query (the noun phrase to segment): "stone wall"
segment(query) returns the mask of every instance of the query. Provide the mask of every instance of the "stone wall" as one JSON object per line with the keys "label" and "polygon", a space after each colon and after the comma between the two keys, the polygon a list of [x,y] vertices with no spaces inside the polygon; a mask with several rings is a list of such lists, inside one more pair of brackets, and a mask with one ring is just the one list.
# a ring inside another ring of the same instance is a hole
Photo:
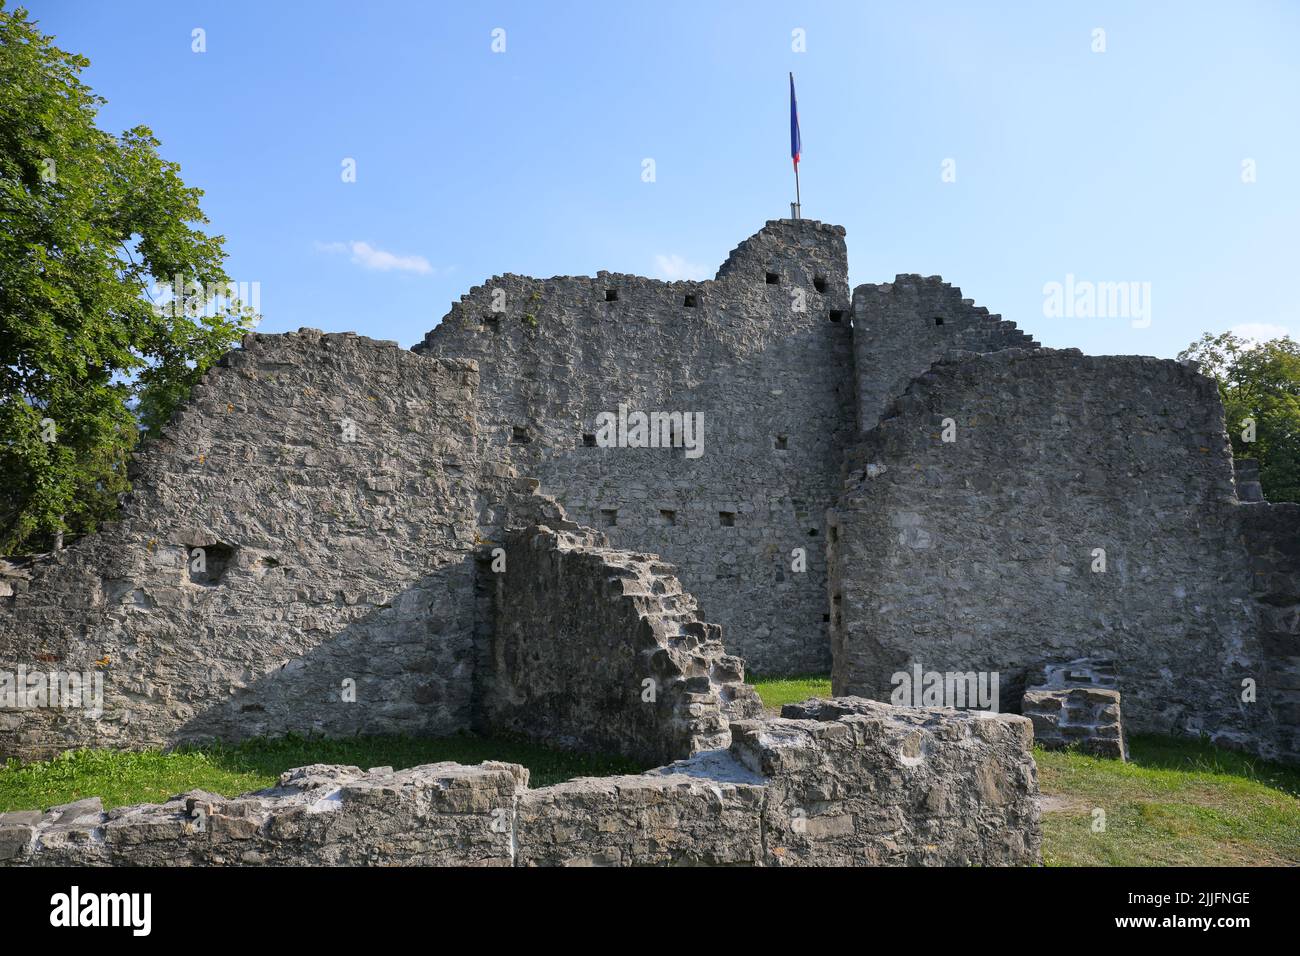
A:
{"label": "stone wall", "polygon": [[[44,561],[0,565],[2,670],[87,671],[104,679],[103,715],[54,708],[0,711],[0,754],[32,758],[80,745],[140,747],[298,732],[334,736],[368,733],[444,734],[468,729],[522,734],[555,746],[621,753],[652,764],[729,744],[726,720],[762,710],[737,658],[725,654],[718,625],[704,623],[668,565],[649,555],[612,550],[603,534],[569,520],[562,506],[506,463],[479,461],[473,404],[477,372],[472,362],[416,356],[383,342],[305,332],[288,336],[251,336],[212,371],[160,440],[143,446],[121,522]],[[496,544],[504,545],[509,572],[493,571]],[[203,548],[203,571],[190,567],[192,548]],[[646,679],[654,679],[653,700],[642,702]]]}
{"label": "stone wall", "polygon": [[490,762],[473,767],[444,763],[397,771],[320,765],[288,771],[275,788],[232,799],[195,791],[162,804],[103,810],[97,797],[48,811],[0,814],[0,864],[12,866],[83,865],[459,865],[486,866],[611,865],[841,865],[845,864],[1032,865],[1041,862],[1036,780],[1028,721],[1011,715],[986,719],[951,712],[904,710],[861,700],[809,702],[790,711],[799,717],[736,722],[731,750],[711,751],[642,775],[582,779],[530,790],[525,767]]}
{"label": "stone wall", "polygon": [[725,653],[717,625],[700,622],[693,597],[683,591],[671,567],[653,556],[610,549],[604,535],[591,530],[561,531],[535,526],[506,534],[499,556],[501,571],[486,570],[492,579],[494,625],[478,691],[487,729],[525,736],[559,747],[620,754],[649,763],[663,763],[729,745],[728,718],[761,714],[762,705],[744,679],[743,662]]}
{"label": "stone wall", "polygon": [[1247,546],[1250,552],[1251,592],[1256,604],[1262,665],[1254,675],[1259,701],[1271,709],[1277,720],[1279,754],[1300,761],[1300,503],[1268,503],[1261,502],[1239,506]]}
{"label": "stone wall", "polygon": [[765,805],[765,841],[773,858],[782,865],[1012,865],[1038,862],[1041,851],[1036,767],[1031,756],[1032,728],[1026,717],[934,708],[902,708],[850,696],[829,700],[814,699],[782,708],[782,719],[734,724],[732,753],[746,766],[770,780]]}
{"label": "stone wall", "polygon": [[[1255,502],[1259,485],[1244,463],[1236,482],[1214,385],[1178,363],[1019,348],[1033,341],[935,276],[857,287],[850,312],[843,228],[781,219],[739,244],[711,281],[667,282],[602,272],[593,278],[499,276],[470,291],[412,353],[350,334],[252,335],[208,374],[159,440],[141,446],[121,520],[51,556],[0,564],[0,756],[38,757],[77,745],[132,747],[277,734],[446,733],[467,728],[519,730],[562,746],[604,748],[663,761],[726,742],[725,721],[751,705],[734,653],[767,674],[824,671],[833,653],[836,692],[884,696],[897,669],[999,670],[1004,707],[1018,702],[1028,674],[1052,659],[1113,657],[1132,730],[1210,733],[1219,741],[1295,757],[1300,711],[1298,520],[1294,508]],[[703,416],[702,447],[600,447],[598,416],[621,410]],[[4,709],[18,673],[84,673],[104,684],[103,716],[68,708]],[[516,563],[504,578],[490,570],[488,542],[504,542]],[[637,689],[646,678],[666,679],[672,693],[644,709]],[[1092,573],[1097,547],[1106,550],[1107,571]],[[957,441],[940,437],[951,417]],[[1241,697],[1253,680],[1259,702]]]}
{"label": "stone wall", "polygon": [[[283,733],[446,733],[469,726],[474,624],[473,560],[479,503],[474,404],[477,371],[471,362],[415,356],[391,343],[305,330],[284,336],[252,335],[210,371],[158,440],[144,443],[133,464],[134,486],[116,523],[5,579],[9,596],[0,598],[0,670],[87,672],[103,675],[104,713],[98,720],[74,709],[0,710],[0,756],[37,757],[80,745],[132,747]],[[355,681],[355,703],[344,703],[345,681]],[[196,570],[194,548],[203,548],[203,568]]]}
{"label": "stone wall", "polygon": [[[1088,657],[1114,659],[1128,727],[1139,732],[1207,733],[1221,742],[1273,750],[1275,705],[1241,701],[1242,679],[1257,677],[1269,667],[1258,637],[1223,414],[1214,383],[1181,363],[1136,357],[1086,357],[1073,350],[1008,350],[942,360],[911,384],[849,458],[844,500],[832,520],[830,604],[836,613],[834,691],[888,699],[892,674],[918,663],[928,671],[999,671],[1003,710],[1019,701],[1027,675],[1046,662]],[[943,442],[944,419],[953,419],[955,442]],[[1094,572],[1096,549],[1105,549],[1105,572]]]}
{"label": "stone wall", "polygon": [[[576,522],[603,531],[616,548],[657,553],[673,563],[707,619],[721,623],[727,647],[760,672],[815,672],[828,668],[823,515],[837,491],[841,452],[853,426],[849,298],[843,228],[807,221],[772,221],[733,252],[712,281],[668,282],[603,272],[593,278],[498,276],[470,291],[416,349],[427,355],[472,359],[480,366],[479,421],[485,464],[538,478],[543,491],[556,496]],[[622,405],[631,411],[703,413],[703,455],[692,458],[685,449],[596,446],[597,416]],[[796,548],[806,549],[807,571],[792,570]]]}
{"label": "stone wall", "polygon": [[962,297],[962,291],[938,276],[898,275],[892,283],[858,285],[853,292],[853,339],[858,427],[863,433],[873,427],[890,403],[917,377],[949,351],[991,352],[1009,348],[1036,348],[1039,344],[1012,323]]}

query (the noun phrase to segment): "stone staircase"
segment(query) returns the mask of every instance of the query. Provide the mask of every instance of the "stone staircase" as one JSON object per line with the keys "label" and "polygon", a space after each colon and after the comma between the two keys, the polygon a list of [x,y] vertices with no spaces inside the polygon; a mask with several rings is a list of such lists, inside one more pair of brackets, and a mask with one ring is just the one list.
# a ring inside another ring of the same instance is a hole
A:
{"label": "stone staircase", "polygon": [[[691,727],[692,753],[730,745],[729,721],[762,716],[763,706],[752,686],[744,682],[744,661],[727,653],[721,639],[721,626],[700,621],[697,600],[681,586],[675,567],[655,555],[629,552],[598,545],[589,548],[611,567],[622,570],[608,579],[622,587],[622,596],[640,600],[639,613],[659,641],[641,652],[649,671],[669,675],[671,682],[666,689],[670,693],[680,679],[686,713],[678,717]],[[591,531],[593,536],[603,540],[605,535]]]}
{"label": "stone staircase", "polygon": [[[579,743],[636,757],[677,759],[730,745],[729,722],[762,716],[763,707],[755,691],[744,679],[744,662],[724,649],[721,626],[700,620],[697,599],[683,588],[674,566],[656,555],[612,548],[605,533],[570,522],[557,501],[539,492],[535,480],[512,479],[509,493],[484,525],[480,569],[489,567],[491,550],[504,545],[508,569],[499,588],[490,570],[479,571],[496,594],[483,640],[489,648],[500,642],[502,648],[482,654],[478,664],[490,701],[484,710],[488,727],[521,733],[561,747]],[[652,709],[622,706],[628,713],[604,712],[610,688],[637,689],[652,680],[656,694]],[[516,654],[532,655],[529,672],[507,663]],[[516,592],[525,580],[531,593]],[[517,568],[522,577],[513,583],[510,576]]]}

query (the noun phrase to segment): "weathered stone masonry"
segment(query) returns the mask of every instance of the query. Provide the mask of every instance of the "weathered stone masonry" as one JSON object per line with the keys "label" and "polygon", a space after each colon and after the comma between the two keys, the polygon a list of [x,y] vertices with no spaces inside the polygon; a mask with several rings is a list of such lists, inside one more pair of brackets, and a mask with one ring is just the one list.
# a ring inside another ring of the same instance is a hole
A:
{"label": "weathered stone masonry", "polygon": [[[106,713],[96,721],[75,710],[0,711],[0,755],[43,756],[80,744],[132,747],[265,734],[448,733],[469,724],[473,656],[473,553],[476,547],[478,471],[473,403],[478,371],[469,361],[433,361],[363,337],[306,332],[287,336],[251,336],[207,375],[158,441],[145,443],[134,465],[134,489],[124,503],[121,521],[36,564],[0,613],[0,666],[102,672]],[[342,704],[343,680],[354,680],[358,705]],[[204,572],[193,571],[195,547],[204,551]]]}
{"label": "weathered stone masonry", "polygon": [[[254,335],[210,372],[158,441],[142,446],[120,522],[0,579],[0,668],[95,670],[105,676],[105,715],[97,721],[73,709],[0,710],[0,755],[44,756],[75,745],[137,747],[290,732],[443,734],[469,728],[518,731],[561,746],[614,749],[649,762],[724,747],[753,705],[739,658],[766,672],[822,671],[833,656],[836,692],[886,697],[889,673],[917,660],[927,667],[1002,671],[1003,708],[1015,706],[1026,674],[1048,662],[1086,656],[1113,658],[1132,729],[1213,734],[1218,740],[1294,759],[1300,697],[1295,508],[1239,499],[1214,385],[1178,363],[1048,351],[941,280],[909,276],[849,292],[843,229],[814,222],[775,221],[741,244],[710,281],[670,283],[603,272],[594,278],[501,276],[471,290],[413,352],[348,334]],[[620,407],[704,415],[703,456],[677,449],[592,447],[597,415]],[[1106,574],[1088,570],[1095,547],[1107,548]],[[956,420],[957,443],[937,438],[945,417]],[[505,571],[491,569],[494,547],[505,550]],[[1243,680],[1256,684],[1257,700],[1242,699]],[[659,695],[641,700],[647,678]]]}
{"label": "weathered stone masonry", "polygon": [[[286,733],[443,735],[471,729],[515,732],[559,746],[594,747],[654,764],[729,743],[727,720],[760,710],[739,660],[724,653],[717,625],[700,622],[669,566],[652,555],[618,552],[599,532],[576,525],[533,481],[479,460],[474,404],[478,375],[473,361],[421,358],[390,343],[306,331],[288,336],[251,335],[213,371],[157,442],[146,445],[121,522],[12,578],[3,625],[5,659],[32,670],[93,670],[104,678],[103,716],[68,707],[0,711],[0,756],[42,757],[79,745],[143,747]],[[496,545],[504,545],[502,574],[491,570]],[[642,701],[645,679],[655,680],[653,700]],[[195,547],[202,551],[204,570],[194,571]]]}
{"label": "weathered stone masonry", "polygon": [[1274,713],[1278,735],[1277,750],[1281,755],[1300,756],[1300,504],[1256,502],[1239,506],[1237,512],[1242,522],[1245,542],[1250,553],[1251,591],[1257,611],[1261,661],[1258,678],[1260,699],[1266,701]]}
{"label": "weathered stone masonry", "polygon": [[[847,261],[842,228],[808,221],[775,221],[734,250],[713,281],[671,283],[605,272],[594,278],[498,276],[471,290],[415,350],[427,355],[473,359],[480,367],[479,421],[483,460],[539,479],[542,490],[557,497],[575,521],[603,531],[616,548],[656,552],[675,565],[706,619],[722,624],[728,649],[758,671],[774,673],[824,672],[830,663],[825,606],[824,514],[838,491],[842,452],[853,431],[854,411]],[[704,418],[704,453],[689,459],[683,449],[596,447],[594,442],[598,414],[617,411],[621,403],[633,411],[699,412]],[[806,551],[807,571],[792,571],[796,548]]]}
{"label": "weathered stone masonry", "polygon": [[1012,323],[963,297],[961,290],[936,276],[900,275],[891,283],[859,285],[853,292],[853,344],[858,428],[864,432],[873,427],[891,402],[902,394],[910,382],[949,352],[960,351],[982,353],[1011,348],[1037,348],[1039,344]]}
{"label": "weathered stone masonry", "polygon": [[728,719],[760,715],[763,707],[744,680],[743,661],[725,654],[718,626],[699,621],[692,596],[682,590],[671,567],[652,556],[610,549],[603,535],[588,529],[566,532],[536,526],[506,534],[507,568],[491,577],[495,613],[481,695],[487,726],[576,749],[625,754],[651,764],[729,745]]}
{"label": "weathered stone masonry", "polygon": [[1033,865],[1040,861],[1036,771],[1029,753],[1030,723],[1022,717],[901,709],[866,700],[848,699],[790,706],[787,717],[736,722],[731,746],[640,775],[577,780],[530,790],[525,767],[491,762],[472,767],[443,763],[396,771],[319,765],[286,772],[277,787],[231,800],[196,790],[160,805],[117,808],[105,813],[97,797],[45,812],[0,813],[0,865],[470,865],[474,866],[673,865],[807,866],[814,865]]}
{"label": "weathered stone masonry", "polygon": [[[954,354],[911,383],[846,459],[846,492],[832,520],[831,601],[836,609],[834,691],[888,698],[891,673],[911,669],[1001,672],[1003,706],[1019,701],[1027,676],[1051,662],[1098,656],[1115,661],[1128,726],[1135,731],[1207,734],[1221,742],[1286,756],[1295,752],[1286,709],[1294,698],[1295,616],[1275,615],[1271,655],[1260,642],[1260,607],[1288,606],[1288,567],[1274,560],[1275,598],[1252,596],[1250,539],[1243,533],[1242,516],[1260,515],[1266,529],[1275,505],[1238,505],[1222,411],[1213,382],[1178,362],[1134,357],[1085,357],[1076,352],[1037,349]],[[1241,697],[1247,679],[1268,685],[1253,703]],[[945,419],[955,429],[951,443],[943,440]],[[1104,550],[1105,571],[1097,571],[1098,549]]]}

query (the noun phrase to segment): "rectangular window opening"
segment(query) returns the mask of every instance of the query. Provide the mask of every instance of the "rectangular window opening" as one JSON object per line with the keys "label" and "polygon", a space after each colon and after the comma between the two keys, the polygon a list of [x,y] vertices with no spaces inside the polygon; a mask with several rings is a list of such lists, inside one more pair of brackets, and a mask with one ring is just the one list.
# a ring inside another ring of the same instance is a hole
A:
{"label": "rectangular window opening", "polygon": [[235,554],[237,549],[233,546],[222,543],[213,543],[188,548],[186,559],[189,579],[192,583],[209,586],[223,584],[227,568],[235,563]]}
{"label": "rectangular window opening", "polygon": [[719,512],[719,525],[723,527],[733,527],[735,524],[735,513],[733,512],[721,511],[723,512]]}

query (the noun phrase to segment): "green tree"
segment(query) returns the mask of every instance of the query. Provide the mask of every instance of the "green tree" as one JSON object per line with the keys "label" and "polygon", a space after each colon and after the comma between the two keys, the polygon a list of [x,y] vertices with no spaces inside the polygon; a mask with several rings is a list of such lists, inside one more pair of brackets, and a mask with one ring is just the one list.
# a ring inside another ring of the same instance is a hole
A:
{"label": "green tree", "polygon": [[198,203],[203,191],[184,186],[177,164],[163,160],[151,131],[142,125],[115,137],[94,125],[102,100],[79,80],[87,59],[58,49],[21,8],[6,13],[0,0],[0,553],[47,547],[69,534],[87,532],[116,509],[117,494],[127,489],[125,464],[143,426],[155,432],[209,365],[234,343],[253,317],[228,295],[222,236],[208,236],[197,227],[208,222]]}
{"label": "green tree", "polygon": [[[1177,357],[1199,361],[1204,372],[1217,380],[1235,456],[1259,459],[1261,484],[1269,501],[1300,501],[1300,344],[1287,337],[1253,344],[1230,333],[1206,334]],[[1252,422],[1254,441],[1250,441]]]}

